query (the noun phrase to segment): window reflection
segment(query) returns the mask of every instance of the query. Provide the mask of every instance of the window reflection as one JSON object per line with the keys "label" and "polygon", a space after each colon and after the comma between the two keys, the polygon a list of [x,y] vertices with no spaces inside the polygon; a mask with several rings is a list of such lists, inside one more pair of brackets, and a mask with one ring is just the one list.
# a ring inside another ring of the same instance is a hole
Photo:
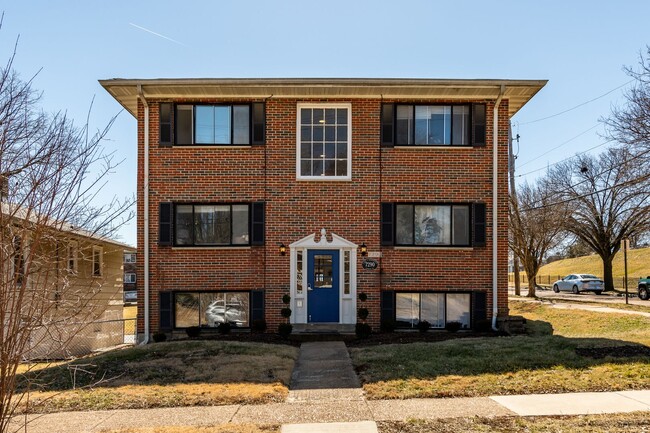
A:
{"label": "window reflection", "polygon": [[249,313],[250,309],[248,292],[203,292],[201,293],[175,293],[175,327],[182,328],[193,326],[216,327],[223,323],[227,322],[236,327],[249,327]]}

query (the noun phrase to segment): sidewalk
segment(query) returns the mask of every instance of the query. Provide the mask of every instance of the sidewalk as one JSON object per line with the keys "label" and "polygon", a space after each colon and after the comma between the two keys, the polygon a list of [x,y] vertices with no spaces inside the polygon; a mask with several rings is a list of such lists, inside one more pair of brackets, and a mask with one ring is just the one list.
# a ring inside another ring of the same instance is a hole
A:
{"label": "sidewalk", "polygon": [[305,432],[316,433],[344,432],[349,433],[377,433],[376,421],[402,421],[412,419],[424,419],[511,416],[596,414],[641,411],[650,411],[650,390],[644,391],[502,396],[466,398],[384,400],[366,400],[344,343],[340,342],[303,343],[292,377],[289,394],[286,402],[262,405],[236,405],[201,407],[189,407],[58,413],[17,418],[14,427],[18,427],[26,418],[29,422],[28,433],[95,433],[108,430],[143,427],[188,426],[206,426],[230,423],[281,424],[283,433]]}

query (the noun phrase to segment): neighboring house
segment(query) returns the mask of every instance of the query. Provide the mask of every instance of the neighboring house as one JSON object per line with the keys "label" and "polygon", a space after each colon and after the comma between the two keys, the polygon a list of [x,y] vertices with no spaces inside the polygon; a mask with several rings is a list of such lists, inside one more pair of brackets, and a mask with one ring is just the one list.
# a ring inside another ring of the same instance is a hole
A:
{"label": "neighboring house", "polygon": [[124,252],[123,265],[124,276],[123,280],[124,300],[125,303],[133,303],[137,301],[137,268],[136,259],[137,255],[134,250],[129,250]]}
{"label": "neighboring house", "polygon": [[350,324],[362,321],[357,312],[361,307],[369,309],[367,321],[376,331],[384,320],[409,328],[426,319],[435,329],[457,320],[466,328],[482,326],[508,315],[507,292],[508,248],[507,180],[509,119],[547,83],[537,80],[338,79],[110,79],[99,83],[138,120],[138,230],[139,332],[149,339],[150,332],[180,330],[189,326],[214,327],[225,320],[245,328],[263,318],[272,332],[285,320],[280,313],[283,295],[290,294],[291,324]]}
{"label": "neighboring house", "polygon": [[[84,355],[98,349],[124,343],[122,263],[124,250],[133,250],[130,246],[93,234],[65,223],[51,222],[33,217],[23,217],[26,212],[11,205],[3,204],[1,218],[3,223],[1,256],[3,273],[2,288],[11,306],[21,297],[22,332],[29,330],[28,348],[24,354],[25,359],[59,358]],[[5,290],[13,290],[15,294],[9,295]]]}

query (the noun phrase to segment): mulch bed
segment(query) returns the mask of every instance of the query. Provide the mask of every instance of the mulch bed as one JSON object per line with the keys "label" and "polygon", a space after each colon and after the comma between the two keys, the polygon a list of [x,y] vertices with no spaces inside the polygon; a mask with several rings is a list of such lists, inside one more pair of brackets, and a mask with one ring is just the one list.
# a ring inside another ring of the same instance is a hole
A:
{"label": "mulch bed", "polygon": [[[274,333],[264,333],[232,332],[228,334],[208,333],[202,333],[198,340],[233,341],[291,345],[298,347],[302,341],[335,340],[344,341],[348,347],[355,347],[394,344],[404,344],[420,342],[437,342],[465,338],[490,337],[506,336],[506,333],[488,331],[484,332],[450,332],[441,330],[424,332],[412,331],[398,331],[390,333],[373,333],[368,338],[360,339],[353,335],[348,334],[339,336],[312,334],[293,334],[286,338]],[[179,333],[176,338],[184,339],[186,335]]]}
{"label": "mulch bed", "polygon": [[634,345],[625,345],[623,346],[588,348],[576,348],[575,351],[580,356],[598,359],[609,357],[625,358],[632,357],[650,357],[650,348],[646,346]]}

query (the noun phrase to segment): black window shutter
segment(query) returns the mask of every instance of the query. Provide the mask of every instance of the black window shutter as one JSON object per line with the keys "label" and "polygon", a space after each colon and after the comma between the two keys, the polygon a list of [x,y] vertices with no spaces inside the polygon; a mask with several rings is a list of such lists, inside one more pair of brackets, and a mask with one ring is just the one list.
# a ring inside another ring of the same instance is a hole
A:
{"label": "black window shutter", "polygon": [[251,304],[251,323],[257,320],[265,320],[265,298],[264,300],[265,291],[260,289],[261,290],[252,290],[251,293],[250,306]]}
{"label": "black window shutter", "polygon": [[265,104],[260,102],[252,104],[252,139],[251,143],[254,145],[261,145],[265,144]]}
{"label": "black window shutter", "polygon": [[172,292],[164,291],[159,293],[159,330],[162,332],[171,331],[173,327],[173,296]]}
{"label": "black window shutter", "polygon": [[173,213],[173,204],[169,202],[163,202],[159,204],[159,240],[158,244],[161,246],[167,246],[172,245],[173,239],[172,227]]}
{"label": "black window shutter", "polygon": [[482,291],[473,292],[472,297],[473,327],[476,327],[480,321],[484,321],[487,320],[487,293]]}
{"label": "black window shutter", "polygon": [[472,121],[473,125],[472,138],[472,145],[476,147],[482,147],[486,146],[486,104],[472,104]]}
{"label": "black window shutter", "polygon": [[265,202],[256,202],[252,204],[252,228],[251,245],[264,245],[265,241]]}
{"label": "black window shutter", "polygon": [[394,207],[393,203],[381,203],[381,245],[394,245]]}
{"label": "black window shutter", "polygon": [[380,318],[382,322],[391,322],[395,321],[395,294],[393,290],[381,291],[381,313]]}
{"label": "black window shutter", "polygon": [[381,147],[394,147],[394,104],[382,104],[381,109]]}
{"label": "black window shutter", "polygon": [[473,203],[472,209],[473,231],[473,240],[472,245],[480,247],[481,246],[485,246],[486,242],[486,207],[485,203]]}
{"label": "black window shutter", "polygon": [[171,147],[173,143],[172,119],[173,107],[171,103],[159,103],[159,124],[160,128],[159,135],[159,145],[162,147]]}

